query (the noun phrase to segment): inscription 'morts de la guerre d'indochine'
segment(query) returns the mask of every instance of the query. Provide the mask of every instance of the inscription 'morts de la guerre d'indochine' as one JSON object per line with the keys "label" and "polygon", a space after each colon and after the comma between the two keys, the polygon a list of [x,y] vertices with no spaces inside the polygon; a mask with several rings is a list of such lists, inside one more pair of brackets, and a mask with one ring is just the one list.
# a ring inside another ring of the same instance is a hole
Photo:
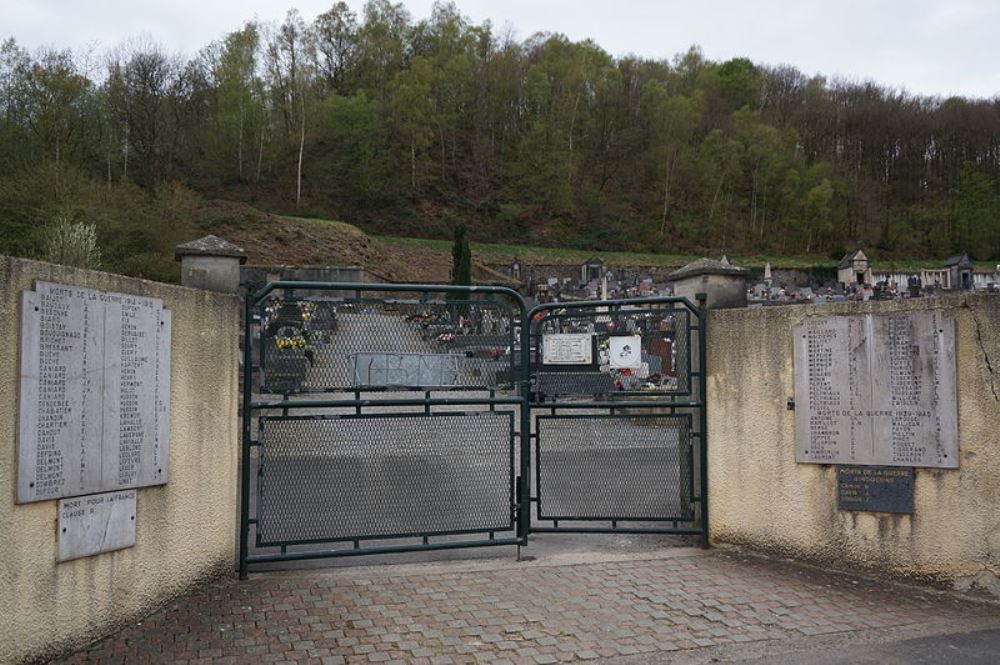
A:
{"label": "inscription 'morts de la guerre d'indochine'", "polygon": [[957,468],[958,462],[954,322],[938,312],[930,311],[881,315],[815,317],[794,328],[794,361],[796,420],[796,461],[811,463]]}
{"label": "inscription 'morts de la guerre d'indochine'", "polygon": [[26,502],[166,483],[169,436],[169,382],[171,319],[161,300],[41,282],[36,283],[35,290],[22,292],[21,320],[18,485],[17,502]]}

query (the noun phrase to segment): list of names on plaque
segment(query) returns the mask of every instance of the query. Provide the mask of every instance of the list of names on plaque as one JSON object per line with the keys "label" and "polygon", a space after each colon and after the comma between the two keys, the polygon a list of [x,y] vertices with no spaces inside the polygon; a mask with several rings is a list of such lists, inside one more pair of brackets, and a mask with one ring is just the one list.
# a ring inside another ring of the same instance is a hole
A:
{"label": "list of names on plaque", "polygon": [[169,428],[170,311],[163,309],[161,300],[41,282],[37,282],[35,290],[22,293],[17,502],[21,503],[166,483]]}
{"label": "list of names on plaque", "polygon": [[817,317],[793,328],[796,420],[796,461],[810,463],[936,467],[953,468],[958,467],[954,322],[935,311],[896,314]]}
{"label": "list of names on plaque", "polygon": [[543,335],[543,343],[542,354],[543,364],[552,365],[590,365],[593,361],[593,336],[589,333],[551,333]]}

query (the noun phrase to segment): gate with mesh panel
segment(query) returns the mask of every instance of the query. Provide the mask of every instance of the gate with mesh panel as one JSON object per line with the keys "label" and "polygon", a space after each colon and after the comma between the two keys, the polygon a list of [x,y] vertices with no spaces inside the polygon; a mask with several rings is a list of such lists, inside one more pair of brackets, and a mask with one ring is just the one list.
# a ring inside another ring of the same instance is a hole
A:
{"label": "gate with mesh panel", "polygon": [[594,302],[552,303],[539,306],[529,312],[530,366],[530,399],[534,514],[530,532],[600,532],[706,534],[705,360],[705,328],[703,311],[683,298],[649,298]]}
{"label": "gate with mesh panel", "polygon": [[240,572],[243,578],[252,564],[316,558],[454,548],[526,544],[528,489],[517,481],[527,475],[526,438],[521,437],[527,391],[520,339],[527,311],[520,295],[507,288],[338,283],[274,282],[247,297],[245,314]]}
{"label": "gate with mesh panel", "polygon": [[702,311],[683,298],[665,298],[546,304],[529,311],[518,292],[500,287],[299,282],[273,282],[246,296],[243,362],[240,573],[245,579],[250,565],[306,559],[500,545],[526,545],[532,531],[706,533],[704,377],[704,319]]}

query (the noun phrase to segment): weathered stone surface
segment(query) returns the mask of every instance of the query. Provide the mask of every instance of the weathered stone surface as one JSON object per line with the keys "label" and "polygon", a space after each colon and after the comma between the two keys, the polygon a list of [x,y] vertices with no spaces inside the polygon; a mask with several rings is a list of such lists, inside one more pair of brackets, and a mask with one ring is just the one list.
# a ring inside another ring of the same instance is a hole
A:
{"label": "weathered stone surface", "polygon": [[22,292],[17,502],[21,503],[165,483],[168,475],[171,316],[158,299],[38,282],[34,291]]}
{"label": "weathered stone surface", "polygon": [[65,561],[134,546],[135,540],[136,490],[126,490],[115,492],[83,496],[60,500],[58,514],[58,561]]}
{"label": "weathered stone surface", "polygon": [[955,322],[937,311],[882,315],[815,317],[793,328],[796,423],[796,461],[801,463],[848,464],[957,468],[958,464],[957,407],[955,385]]}

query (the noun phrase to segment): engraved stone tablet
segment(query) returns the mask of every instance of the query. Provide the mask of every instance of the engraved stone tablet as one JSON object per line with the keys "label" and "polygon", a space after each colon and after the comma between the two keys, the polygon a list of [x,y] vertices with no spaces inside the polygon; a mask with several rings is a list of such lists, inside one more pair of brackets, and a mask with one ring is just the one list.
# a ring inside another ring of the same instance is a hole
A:
{"label": "engraved stone tablet", "polygon": [[35,290],[22,292],[21,317],[17,503],[166,483],[169,440],[171,319],[161,300],[41,282],[37,282]]}
{"label": "engraved stone tablet", "polygon": [[955,384],[955,323],[938,312],[917,312],[886,315],[816,317],[794,328],[794,350],[796,461],[802,463],[847,464],[958,468],[957,406]]}
{"label": "engraved stone tablet", "polygon": [[554,333],[543,335],[542,360],[543,364],[552,365],[590,365],[593,361],[593,336],[589,333]]}
{"label": "engraved stone tablet", "polygon": [[116,492],[76,497],[59,501],[58,517],[58,561],[65,561],[134,546],[135,538],[136,490],[127,490]]}
{"label": "engraved stone tablet", "polygon": [[877,512],[914,513],[914,469],[910,467],[840,466],[838,470],[838,509]]}

